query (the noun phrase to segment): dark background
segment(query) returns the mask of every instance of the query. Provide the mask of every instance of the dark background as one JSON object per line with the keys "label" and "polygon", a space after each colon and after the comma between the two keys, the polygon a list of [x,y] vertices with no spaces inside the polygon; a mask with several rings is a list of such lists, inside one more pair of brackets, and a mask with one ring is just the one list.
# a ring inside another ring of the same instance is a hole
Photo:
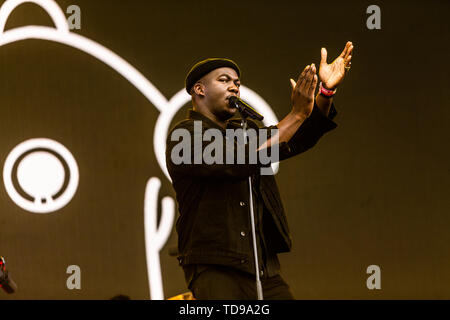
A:
{"label": "dark background", "polygon": [[[72,31],[102,44],[132,64],[168,98],[183,88],[185,74],[194,63],[207,57],[227,57],[236,61],[242,70],[242,83],[262,96],[281,120],[290,110],[290,77],[295,78],[308,63],[320,64],[320,47],[327,47],[330,62],[339,55],[348,39],[354,43],[352,69],[335,95],[337,129],[325,135],[315,148],[281,164],[277,179],[293,237],[293,251],[281,255],[282,273],[297,299],[450,299],[449,208],[449,133],[448,62],[449,52],[448,1],[241,1],[62,1],[57,1],[64,12],[69,5],[76,4],[81,8],[81,30]],[[147,299],[149,295],[145,256],[143,209],[145,184],[152,175],[162,180],[161,196],[175,196],[171,186],[157,164],[153,150],[153,128],[159,113],[141,93],[112,69],[85,53],[61,44],[39,40],[25,40],[0,47],[0,150],[1,168],[8,153],[20,142],[35,137],[48,137],[63,143],[74,155],[80,168],[80,185],[72,201],[59,211],[45,215],[33,214],[15,205],[0,184],[0,254],[5,257],[20,291],[13,295],[0,294],[0,299],[107,299],[119,293],[128,295],[133,299]],[[167,251],[178,242],[174,231],[160,255],[165,298],[187,291],[182,271]],[[31,4],[24,4],[11,13],[6,29],[31,24],[53,25],[43,9]],[[381,30],[368,30],[366,8],[373,3],[381,7]],[[71,263],[81,267],[81,290],[68,290],[66,269]],[[366,268],[373,264],[381,267],[381,290],[368,290]],[[185,116],[182,110],[174,121]]]}

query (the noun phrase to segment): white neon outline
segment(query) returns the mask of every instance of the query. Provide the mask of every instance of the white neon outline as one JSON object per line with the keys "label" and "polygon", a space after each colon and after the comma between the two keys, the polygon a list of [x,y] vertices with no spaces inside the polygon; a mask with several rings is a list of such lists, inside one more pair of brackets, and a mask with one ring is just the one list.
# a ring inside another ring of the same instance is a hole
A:
{"label": "white neon outline", "polygon": [[[154,142],[154,149],[158,164],[170,182],[165,163],[165,138],[170,125],[170,121],[178,110],[190,100],[190,96],[183,89],[168,101],[154,85],[129,63],[109,49],[94,41],[77,34],[71,32],[63,11],[54,0],[6,0],[0,8],[0,46],[14,42],[29,39],[38,39],[58,42],[78,49],[87,53],[101,61],[119,73],[139,90],[161,113],[155,125]],[[35,3],[47,11],[55,24],[56,28],[41,26],[25,26],[4,31],[7,19],[14,8],[25,2]],[[278,122],[273,112],[264,100],[251,90],[241,86],[241,97],[253,106],[266,117],[265,124],[272,125]],[[155,270],[159,270],[159,279],[153,280],[162,284],[158,255],[156,267],[151,260],[148,265],[149,281],[155,278]],[[151,291],[151,299],[158,297],[163,297],[162,285],[150,285]],[[146,247],[154,248],[147,234],[151,234],[152,226],[144,222],[146,238]],[[174,215],[175,209],[166,204],[167,209],[162,212]],[[160,128],[167,128],[166,132],[162,134],[157,133]],[[278,167],[278,162],[272,166],[276,174]],[[171,229],[164,229],[169,237]],[[149,190],[156,190],[151,183]],[[149,261],[148,251],[146,260]],[[143,220],[149,221],[148,217]]]}
{"label": "white neon outline", "polygon": [[[33,139],[27,140],[17,145],[8,155],[5,162],[3,170],[3,179],[6,191],[12,200],[20,207],[25,210],[36,213],[48,213],[56,211],[67,205],[73,197],[77,189],[79,181],[79,174],[77,164],[73,156],[67,148],[58,142],[47,138],[37,138]],[[53,201],[50,197],[46,199],[49,201],[44,204],[41,203],[39,198],[36,198],[34,202],[24,199],[15,189],[11,178],[13,166],[19,157],[26,152],[36,148],[47,148],[59,154],[66,162],[69,168],[70,176],[69,182],[67,188],[60,197]]]}
{"label": "white neon outline", "polygon": [[163,197],[161,207],[161,217],[159,227],[157,224],[158,210],[157,212],[158,194],[162,182],[156,177],[151,177],[148,181],[146,186],[144,204],[144,223],[146,231],[145,236],[146,258],[149,284],[150,288],[150,293],[152,300],[160,300],[164,299],[161,272],[160,259],[159,252],[164,246],[167,240],[170,235],[174,220],[175,214],[175,201],[170,197]]}
{"label": "white neon outline", "polygon": [[57,3],[53,1],[41,0],[8,0],[3,4],[1,8],[0,19],[0,34],[4,33],[4,29],[6,24],[7,19],[12,11],[18,6],[24,3],[34,3],[38,5],[44,9],[50,16],[55,24],[56,28],[59,32],[67,33],[70,31],[68,23],[64,14],[60,9]]}

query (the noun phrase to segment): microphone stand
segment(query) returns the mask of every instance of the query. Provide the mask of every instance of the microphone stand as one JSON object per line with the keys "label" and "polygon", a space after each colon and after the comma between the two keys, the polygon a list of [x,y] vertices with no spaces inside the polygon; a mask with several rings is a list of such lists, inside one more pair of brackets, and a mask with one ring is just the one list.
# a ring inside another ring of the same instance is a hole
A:
{"label": "microphone stand", "polygon": [[[257,247],[256,238],[255,217],[253,205],[253,193],[251,176],[248,177],[249,187],[249,197],[250,213],[252,232],[253,247],[256,276],[256,284],[257,294],[258,300],[263,300],[263,294],[261,282],[259,272],[259,267]],[[242,117],[241,125],[243,129],[244,137],[244,141],[247,145],[247,117],[248,115],[238,109]]]}

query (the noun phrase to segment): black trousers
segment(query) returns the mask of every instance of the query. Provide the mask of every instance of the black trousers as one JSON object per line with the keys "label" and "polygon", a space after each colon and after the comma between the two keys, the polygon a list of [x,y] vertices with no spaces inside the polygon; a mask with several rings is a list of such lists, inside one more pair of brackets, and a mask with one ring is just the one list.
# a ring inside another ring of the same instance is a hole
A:
{"label": "black trousers", "polygon": [[[205,268],[204,267],[195,273],[189,286],[195,298],[199,300],[257,300],[256,281],[254,276],[242,271],[224,266],[212,265]],[[292,300],[294,299],[289,287],[279,274],[273,277],[261,278],[264,300]]]}

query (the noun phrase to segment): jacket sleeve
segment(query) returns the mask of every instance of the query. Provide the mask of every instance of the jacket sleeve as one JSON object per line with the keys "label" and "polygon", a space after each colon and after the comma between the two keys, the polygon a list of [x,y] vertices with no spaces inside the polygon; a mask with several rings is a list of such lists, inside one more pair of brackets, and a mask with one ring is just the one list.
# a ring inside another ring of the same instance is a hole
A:
{"label": "jacket sleeve", "polygon": [[333,120],[338,113],[332,103],[328,117],[323,114],[315,102],[314,104],[313,110],[311,114],[302,124],[290,140],[286,143],[280,143],[280,161],[294,156],[304,152],[313,147],[324,134],[336,128],[337,124]]}

